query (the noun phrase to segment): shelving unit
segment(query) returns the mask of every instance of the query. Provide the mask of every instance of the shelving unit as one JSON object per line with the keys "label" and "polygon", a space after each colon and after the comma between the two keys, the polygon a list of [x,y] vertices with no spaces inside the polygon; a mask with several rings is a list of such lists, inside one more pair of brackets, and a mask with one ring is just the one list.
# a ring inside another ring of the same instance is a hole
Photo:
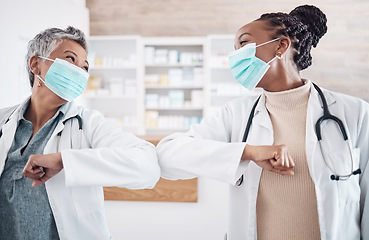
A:
{"label": "shelving unit", "polygon": [[165,135],[175,132],[188,130],[191,124],[200,122],[202,118],[213,114],[225,103],[244,94],[244,88],[238,84],[229,71],[228,62],[228,55],[233,49],[233,35],[211,35],[207,37],[151,37],[129,36],[94,36],[89,39],[89,49],[90,77],[87,89],[81,99],[81,103],[89,108],[96,109],[103,113],[106,117],[111,118],[120,123],[124,129],[139,135]]}
{"label": "shelving unit", "polygon": [[230,100],[240,97],[248,92],[234,79],[229,69],[228,56],[230,52],[234,51],[234,35],[209,35],[207,38],[207,55],[208,59],[206,68],[209,81],[208,90],[207,100],[208,104],[205,115],[208,116],[213,114],[218,111],[220,107]]}
{"label": "shelving unit", "polygon": [[153,38],[143,38],[144,80],[145,124],[146,134],[167,134],[176,131],[184,131],[188,130],[191,124],[200,122],[203,116],[204,108],[204,99],[203,95],[205,82],[204,69],[204,52],[205,38],[195,37],[153,37]]}
{"label": "shelving unit", "polygon": [[89,55],[88,59],[90,66],[89,70],[90,76],[87,88],[82,98],[82,104],[89,108],[97,109],[107,117],[117,121],[125,130],[130,131],[136,134],[144,134],[142,109],[143,107],[143,102],[141,97],[143,93],[142,76],[142,63],[140,57],[142,53],[141,40],[140,36],[94,36],[89,38]]}

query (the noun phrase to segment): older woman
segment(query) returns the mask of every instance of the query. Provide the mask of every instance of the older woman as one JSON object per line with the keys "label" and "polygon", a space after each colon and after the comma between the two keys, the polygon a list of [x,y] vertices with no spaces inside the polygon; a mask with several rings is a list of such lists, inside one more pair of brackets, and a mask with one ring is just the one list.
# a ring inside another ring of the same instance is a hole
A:
{"label": "older woman", "polygon": [[319,88],[308,79],[301,79],[299,72],[312,64],[311,48],[316,47],[320,39],[327,31],[325,14],[317,7],[306,5],[296,8],[289,13],[268,13],[240,28],[235,37],[235,45],[236,51],[230,54],[230,69],[236,80],[243,86],[251,91],[257,86],[262,88],[263,92],[260,97],[254,94],[233,101],[227,104],[218,115],[206,119],[200,124],[194,125],[188,133],[176,133],[162,140],[157,147],[163,177],[174,179],[203,176],[230,183],[230,204],[228,234],[228,240],[275,239],[304,239],[369,239],[369,104],[359,99]]}
{"label": "older woman", "polygon": [[122,130],[107,120],[99,112],[87,110],[77,105],[72,101],[84,91],[88,77],[87,47],[84,34],[80,30],[69,27],[65,30],[55,28],[47,29],[39,34],[28,44],[27,65],[32,92],[31,97],[17,106],[0,110],[0,163],[1,167],[0,190],[0,239],[111,239],[104,214],[102,186],[118,185],[124,187],[135,189],[154,187],[160,176],[160,171],[154,146]]}

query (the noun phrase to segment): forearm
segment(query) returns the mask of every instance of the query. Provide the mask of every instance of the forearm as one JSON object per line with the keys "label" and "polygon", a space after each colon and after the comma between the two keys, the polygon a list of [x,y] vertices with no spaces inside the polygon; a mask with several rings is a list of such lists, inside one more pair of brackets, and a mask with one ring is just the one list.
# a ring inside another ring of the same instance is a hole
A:
{"label": "forearm", "polygon": [[160,176],[160,169],[157,161],[157,157],[155,147],[148,143],[124,149],[120,148],[100,148],[94,149],[68,150],[62,151],[62,155],[66,179],[66,185],[71,186],[84,186],[89,185],[94,186],[120,186],[133,189],[148,188],[154,187]]}
{"label": "forearm", "polygon": [[244,169],[244,163],[241,164],[241,157],[246,143],[230,143],[203,139],[192,137],[186,134],[175,134],[166,138],[159,143],[157,150],[162,171],[162,175],[164,178],[175,179],[185,179],[203,176],[218,180],[223,182],[232,183],[236,181],[239,174],[241,172],[240,167]]}

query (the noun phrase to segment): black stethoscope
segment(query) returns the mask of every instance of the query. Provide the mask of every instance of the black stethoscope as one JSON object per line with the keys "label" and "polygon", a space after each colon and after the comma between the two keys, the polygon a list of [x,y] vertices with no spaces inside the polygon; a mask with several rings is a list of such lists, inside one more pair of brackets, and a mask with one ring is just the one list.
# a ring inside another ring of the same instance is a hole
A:
{"label": "black stethoscope", "polygon": [[[337,117],[331,114],[330,112],[324,95],[320,88],[315,84],[313,82],[313,85],[318,92],[322,102],[323,106],[323,115],[316,121],[315,127],[316,133],[320,147],[322,150],[323,158],[325,163],[333,174],[330,176],[331,180],[346,180],[353,175],[361,174],[361,169],[359,168],[354,171],[354,165],[352,149],[349,143],[347,133],[342,121]],[[331,120],[335,121],[337,125],[338,125],[343,136],[344,141],[346,142],[350,153],[351,165],[351,169],[350,174],[344,175],[340,175],[336,173],[326,161],[326,157],[321,144],[322,137],[321,136],[321,123],[326,120]],[[249,117],[244,134],[242,142],[246,142],[252,122],[254,115],[255,109],[259,101],[261,96],[259,96],[252,109],[250,113]],[[236,183],[237,187],[241,185],[243,181],[243,174]]]}

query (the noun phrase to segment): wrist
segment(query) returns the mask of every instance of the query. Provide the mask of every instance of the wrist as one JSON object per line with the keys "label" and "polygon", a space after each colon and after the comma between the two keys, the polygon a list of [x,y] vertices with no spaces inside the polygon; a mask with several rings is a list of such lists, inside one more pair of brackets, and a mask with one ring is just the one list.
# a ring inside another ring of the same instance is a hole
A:
{"label": "wrist", "polygon": [[241,160],[253,160],[252,152],[253,146],[247,145],[249,144],[246,144],[242,155]]}
{"label": "wrist", "polygon": [[60,152],[57,152],[59,153],[55,153],[57,154],[59,167],[62,169],[64,168],[63,165],[62,156]]}

